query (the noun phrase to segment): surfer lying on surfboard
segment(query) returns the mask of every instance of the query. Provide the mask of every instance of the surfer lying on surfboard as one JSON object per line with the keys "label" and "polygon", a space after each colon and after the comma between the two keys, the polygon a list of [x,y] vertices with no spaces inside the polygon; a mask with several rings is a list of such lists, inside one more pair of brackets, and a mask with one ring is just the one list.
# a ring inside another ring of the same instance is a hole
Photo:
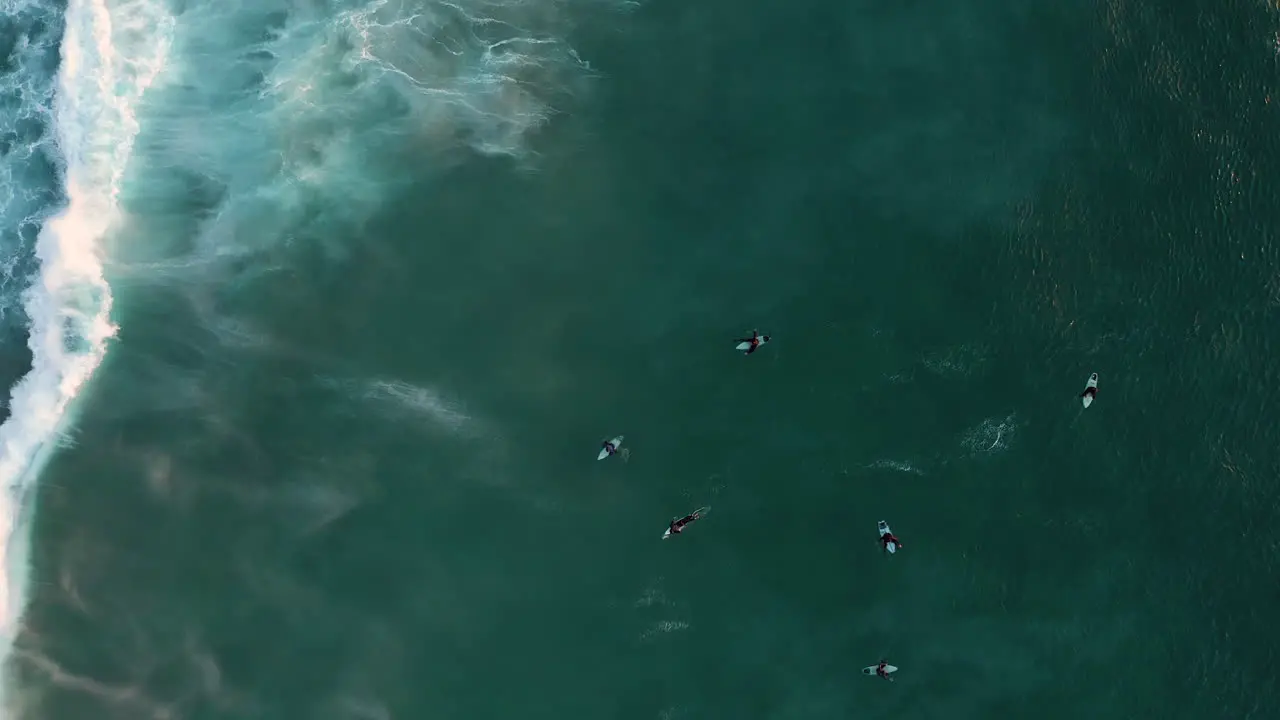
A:
{"label": "surfer lying on surfboard", "polygon": [[607,440],[602,443],[602,447],[606,453],[610,456],[616,453],[619,447],[612,441]]}
{"label": "surfer lying on surfboard", "polygon": [[881,535],[880,539],[882,543],[882,549],[887,550],[889,549],[890,544],[894,544],[899,549],[903,547],[902,542],[894,535],[890,532],[885,532],[885,534]]}
{"label": "surfer lying on surfboard", "polygon": [[749,345],[745,349],[745,354],[750,355],[764,343],[770,340],[768,335],[761,336],[757,330],[753,330],[753,335],[749,338],[741,338],[736,342]]}
{"label": "surfer lying on surfboard", "polygon": [[682,533],[684,528],[689,524],[701,517],[701,509],[690,514],[678,519],[673,518],[669,527],[669,532],[674,535]]}
{"label": "surfer lying on surfboard", "polygon": [[877,666],[875,671],[876,675],[892,682],[893,680],[888,671],[888,663],[882,659]]}
{"label": "surfer lying on surfboard", "polygon": [[[1097,391],[1097,386],[1092,384],[1085,388],[1085,389],[1080,395],[1081,398],[1087,398],[1091,400],[1096,397]],[[1096,382],[1096,374],[1094,377],[1094,382]]]}

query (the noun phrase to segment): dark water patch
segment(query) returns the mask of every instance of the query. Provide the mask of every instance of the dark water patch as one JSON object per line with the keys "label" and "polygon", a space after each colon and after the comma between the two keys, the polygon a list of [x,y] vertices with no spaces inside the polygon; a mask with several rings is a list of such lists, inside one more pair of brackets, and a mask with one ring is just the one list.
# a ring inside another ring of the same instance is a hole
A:
{"label": "dark water patch", "polygon": [[[1065,445],[1082,457],[1078,479],[1091,494],[1047,484],[1039,494],[1081,516],[1104,513],[1108,506],[1123,508],[1150,533],[1135,540],[1149,545],[1160,563],[1150,570],[1146,601],[1162,628],[1167,689],[1153,708],[1185,718],[1220,713],[1224,704],[1244,712],[1269,704],[1278,660],[1274,632],[1255,610],[1275,595],[1268,579],[1280,560],[1274,539],[1280,516],[1280,490],[1256,478],[1274,475],[1279,438],[1267,413],[1280,391],[1274,366],[1277,254],[1274,238],[1280,217],[1273,201],[1280,154],[1275,144],[1274,49],[1266,47],[1270,14],[1261,7],[1242,3],[1165,6],[1113,3],[1108,6],[1111,41],[1101,52],[1095,82],[1094,150],[1076,159],[1076,168],[1025,206],[1019,229],[985,275],[991,283],[1011,281],[1008,300],[992,320],[996,333],[1020,340],[994,361],[1012,392],[1048,394],[1050,387],[1061,386],[1062,414],[1037,413],[1027,439],[1047,453]],[[1070,391],[1093,370],[1101,373],[1099,400],[1083,417],[1072,406]]]}
{"label": "dark water patch", "polygon": [[[811,3],[803,14],[777,8],[772,22],[735,22],[733,8],[702,5],[653,5],[642,12],[656,21],[637,30],[653,34],[622,62],[635,64],[615,70],[635,79],[653,105],[646,110],[608,118],[624,135],[660,140],[667,153],[680,156],[680,177],[695,214],[698,196],[737,197],[745,205],[762,201],[758,193],[768,187],[769,169],[790,163],[807,170],[788,179],[797,189],[817,185],[855,186],[859,197],[900,223],[951,231],[1020,199],[1070,143],[1073,82],[1057,59],[1078,51],[1080,14],[1046,7],[1010,9],[986,4],[955,5],[941,11],[918,4],[875,5]],[[628,159],[641,169],[675,159],[661,154]],[[1064,28],[1051,50],[1041,46],[1044,26]],[[773,51],[761,54],[752,50],[766,40]],[[705,186],[711,180],[732,183],[727,187]],[[655,86],[677,76],[680,83]]]}

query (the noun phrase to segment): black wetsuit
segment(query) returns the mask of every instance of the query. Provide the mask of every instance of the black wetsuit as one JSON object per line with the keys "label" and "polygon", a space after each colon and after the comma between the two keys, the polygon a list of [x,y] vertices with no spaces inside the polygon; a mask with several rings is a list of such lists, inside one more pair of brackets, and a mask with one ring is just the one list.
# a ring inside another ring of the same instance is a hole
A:
{"label": "black wetsuit", "polygon": [[670,529],[673,534],[681,533],[686,526],[697,519],[697,515],[688,515],[678,520],[673,520],[670,526]]}

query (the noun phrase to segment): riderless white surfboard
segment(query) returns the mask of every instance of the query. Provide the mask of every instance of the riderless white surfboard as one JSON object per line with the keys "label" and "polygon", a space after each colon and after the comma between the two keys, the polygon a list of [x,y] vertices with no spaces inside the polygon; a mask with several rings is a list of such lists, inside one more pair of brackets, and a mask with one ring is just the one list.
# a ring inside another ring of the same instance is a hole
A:
{"label": "riderless white surfboard", "polygon": [[[878,522],[879,537],[883,537],[892,533],[888,525],[885,521],[882,520]],[[895,553],[897,548],[897,543],[890,542],[885,546],[889,553]]]}
{"label": "riderless white surfboard", "polygon": [[[1089,388],[1093,388],[1096,389],[1098,385],[1098,373],[1092,373],[1088,380],[1086,387],[1086,393]],[[1082,397],[1082,403],[1084,408],[1089,408],[1093,400],[1093,394],[1084,394]]]}
{"label": "riderless white surfboard", "polygon": [[[876,665],[868,666],[862,670],[863,674],[868,675],[875,675],[878,664]],[[898,670],[897,666],[890,665],[886,665],[885,669],[886,673],[891,674]]]}
{"label": "riderless white surfboard", "polygon": [[[706,506],[699,509],[690,514],[695,515],[695,519],[701,519],[709,511],[710,507]],[[663,540],[668,539],[672,534],[669,524],[662,537]],[[692,521],[684,526],[687,527]]]}
{"label": "riderless white surfboard", "polygon": [[[739,343],[736,347],[737,350],[742,351],[746,351],[751,347],[751,343],[749,341],[745,341]],[[760,344],[761,346],[765,344],[769,341],[767,337],[762,334],[759,338]]]}
{"label": "riderless white surfboard", "polygon": [[[623,441],[623,436],[616,436],[611,442],[614,447],[615,452],[619,449]],[[598,460],[602,460],[610,455],[608,449],[602,447],[598,455]]]}

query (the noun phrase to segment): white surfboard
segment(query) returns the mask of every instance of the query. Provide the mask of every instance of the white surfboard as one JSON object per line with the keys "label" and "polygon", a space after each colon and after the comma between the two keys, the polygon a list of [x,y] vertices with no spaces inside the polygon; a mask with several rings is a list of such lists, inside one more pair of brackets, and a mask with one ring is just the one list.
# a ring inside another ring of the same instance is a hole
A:
{"label": "white surfboard", "polygon": [[[614,446],[615,452],[619,449],[623,441],[623,436],[620,435],[614,438],[611,442]],[[599,452],[597,460],[602,460],[609,456],[608,450],[602,447]]]}
{"label": "white surfboard", "polygon": [[[868,666],[862,670],[863,674],[875,676],[878,665]],[[885,669],[887,674],[892,674],[898,670],[897,666],[890,665],[886,665]]]}
{"label": "white surfboard", "polygon": [[[879,536],[882,537],[891,533],[891,531],[888,525],[885,521],[878,521],[878,526]],[[890,554],[896,553],[897,545],[896,543],[890,542],[886,547],[886,548]]]}
{"label": "white surfboard", "polygon": [[[711,507],[707,506],[697,509],[693,514],[697,515],[699,520],[703,518]],[[667,528],[662,535],[662,539],[668,539],[672,534],[669,523]]]}
{"label": "white surfboard", "polygon": [[[1092,373],[1087,382],[1086,389],[1091,388],[1097,388],[1098,384],[1098,373]],[[1089,408],[1094,398],[1090,395],[1084,395],[1082,398],[1082,403],[1084,408]]]}
{"label": "white surfboard", "polygon": [[[739,343],[736,347],[737,350],[742,351],[746,351],[751,347],[751,343],[747,341]],[[759,339],[761,347],[769,342],[767,337],[762,334]]]}

